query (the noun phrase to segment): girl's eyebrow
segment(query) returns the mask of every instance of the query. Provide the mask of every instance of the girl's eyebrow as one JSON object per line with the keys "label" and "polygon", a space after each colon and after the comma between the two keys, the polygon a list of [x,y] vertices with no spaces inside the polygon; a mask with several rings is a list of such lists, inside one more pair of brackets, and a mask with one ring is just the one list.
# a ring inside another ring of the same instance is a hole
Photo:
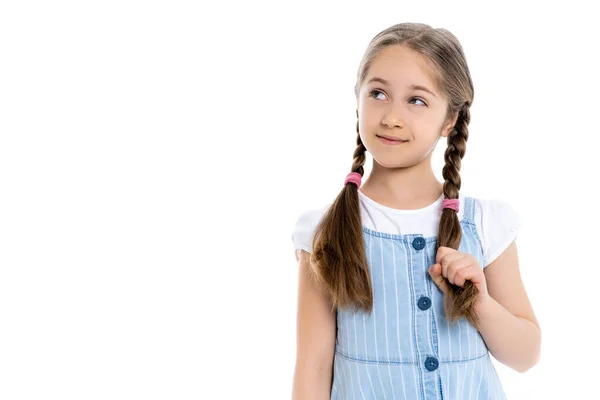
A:
{"label": "girl's eyebrow", "polygon": [[[427,92],[436,97],[434,93],[430,90],[424,86],[420,85],[411,85],[409,88],[413,90],[419,90]],[[372,77],[367,83],[367,84],[373,82],[379,82],[385,85],[390,85],[389,81],[379,77]]]}

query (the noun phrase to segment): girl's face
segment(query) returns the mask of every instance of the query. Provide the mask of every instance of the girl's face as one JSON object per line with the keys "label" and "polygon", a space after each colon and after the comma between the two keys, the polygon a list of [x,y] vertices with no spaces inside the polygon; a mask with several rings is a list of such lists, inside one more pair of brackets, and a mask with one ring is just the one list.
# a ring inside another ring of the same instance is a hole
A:
{"label": "girl's face", "polygon": [[[445,97],[438,89],[435,83],[433,70],[424,57],[415,51],[401,45],[393,45],[382,50],[373,61],[361,86],[358,98],[359,131],[362,142],[377,163],[386,168],[410,167],[429,159],[440,137],[447,137],[456,121],[456,115],[452,121],[445,121],[448,103]],[[378,136],[385,136],[400,139],[399,143],[387,143]]]}

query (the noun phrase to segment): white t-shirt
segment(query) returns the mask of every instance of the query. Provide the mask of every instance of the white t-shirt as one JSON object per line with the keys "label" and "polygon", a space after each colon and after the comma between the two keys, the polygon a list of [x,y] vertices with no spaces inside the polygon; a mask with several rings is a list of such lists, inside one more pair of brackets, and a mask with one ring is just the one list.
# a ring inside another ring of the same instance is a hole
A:
{"label": "white t-shirt", "polygon": [[[435,202],[426,207],[415,210],[403,210],[387,207],[374,201],[359,190],[359,195],[362,224],[369,229],[381,232],[404,235],[409,234],[418,234],[428,237],[437,236],[443,195]],[[474,218],[477,231],[482,243],[484,259],[484,268],[496,259],[516,238],[521,225],[520,217],[510,204],[504,201],[498,200],[475,199],[475,213]],[[292,232],[292,239],[295,251],[302,249],[311,253],[313,234],[316,227],[331,204],[322,208],[305,211],[299,216]],[[460,205],[458,215],[459,221],[464,215],[464,194],[459,194]]]}

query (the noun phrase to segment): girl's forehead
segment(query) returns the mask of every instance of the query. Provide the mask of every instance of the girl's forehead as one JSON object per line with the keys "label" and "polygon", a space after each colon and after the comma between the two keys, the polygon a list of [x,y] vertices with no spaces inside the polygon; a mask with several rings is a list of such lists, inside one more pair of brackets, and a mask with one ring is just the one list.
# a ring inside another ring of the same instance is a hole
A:
{"label": "girl's forehead", "polygon": [[362,84],[367,84],[374,80],[380,84],[386,84],[393,87],[406,88],[414,85],[427,87],[437,94],[439,92],[436,83],[436,71],[427,61],[423,55],[411,50],[393,49],[400,46],[391,46],[391,51],[385,51],[390,49],[385,49],[373,59]]}
{"label": "girl's forehead", "polygon": [[381,57],[374,60],[369,69],[366,78],[379,77],[384,79],[392,84],[397,83],[407,83],[424,84],[426,83],[430,85],[434,82],[433,78],[435,74],[433,69],[423,63],[415,62],[415,60],[399,60],[388,57]]}

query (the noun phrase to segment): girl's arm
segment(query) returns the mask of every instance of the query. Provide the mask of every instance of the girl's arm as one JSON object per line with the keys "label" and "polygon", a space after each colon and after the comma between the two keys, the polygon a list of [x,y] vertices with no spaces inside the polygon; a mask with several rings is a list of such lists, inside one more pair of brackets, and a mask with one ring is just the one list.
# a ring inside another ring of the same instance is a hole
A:
{"label": "girl's arm", "polygon": [[525,372],[539,361],[541,346],[541,330],[529,300],[521,278],[516,244],[514,241],[501,255],[484,269],[485,278],[489,295],[478,313],[480,320],[478,329],[492,354],[497,360],[519,372]]}
{"label": "girl's arm", "polygon": [[336,312],[331,310],[330,302],[328,296],[318,289],[316,284],[309,274],[309,260],[310,254],[303,250],[299,250],[301,256],[295,255],[299,262],[298,297],[297,326],[297,349],[295,370],[293,384],[292,400],[305,400],[330,399],[336,332]]}

